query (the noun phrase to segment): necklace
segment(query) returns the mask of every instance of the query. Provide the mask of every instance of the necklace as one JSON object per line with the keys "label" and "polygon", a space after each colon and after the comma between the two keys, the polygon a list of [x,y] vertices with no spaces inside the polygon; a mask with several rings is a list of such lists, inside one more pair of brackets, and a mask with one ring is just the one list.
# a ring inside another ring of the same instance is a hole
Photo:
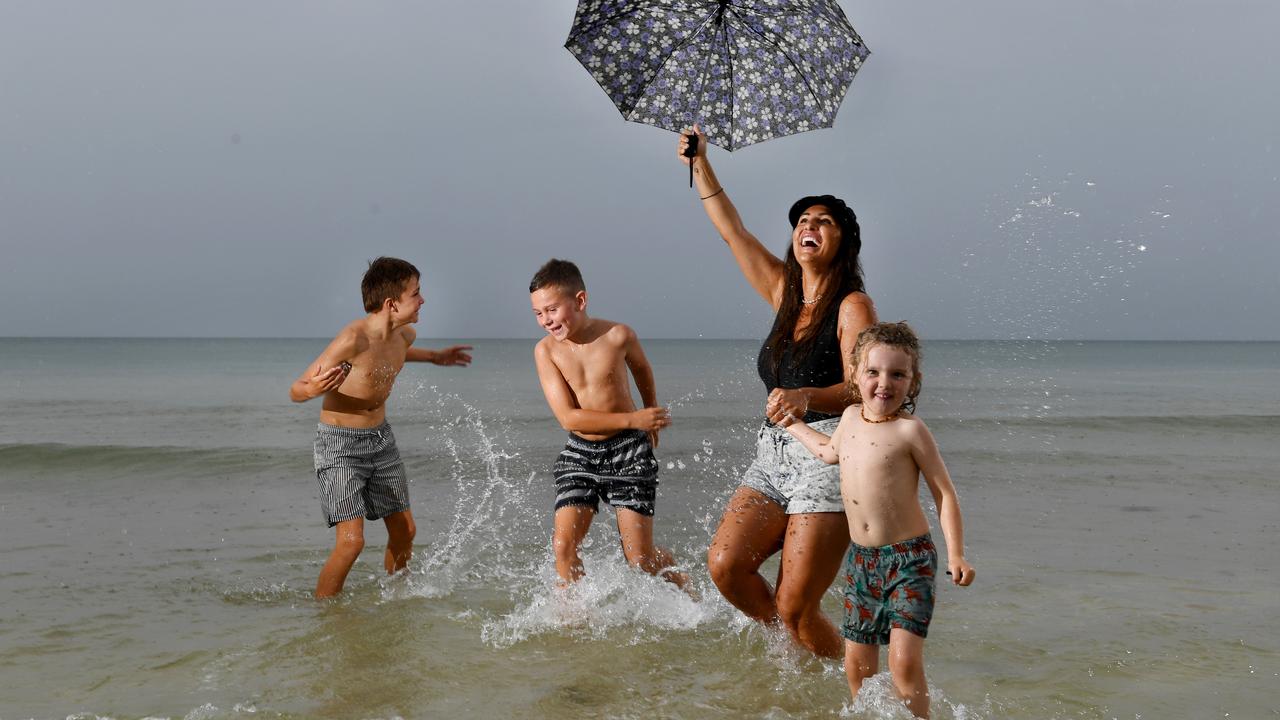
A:
{"label": "necklace", "polygon": [[803,305],[811,305],[815,304],[820,301],[823,296],[820,292],[812,300],[806,299],[802,296],[801,301]]}
{"label": "necklace", "polygon": [[878,420],[870,420],[865,414],[865,405],[860,405],[860,414],[863,421],[872,424],[878,424],[887,422],[898,419],[898,410],[888,416]]}

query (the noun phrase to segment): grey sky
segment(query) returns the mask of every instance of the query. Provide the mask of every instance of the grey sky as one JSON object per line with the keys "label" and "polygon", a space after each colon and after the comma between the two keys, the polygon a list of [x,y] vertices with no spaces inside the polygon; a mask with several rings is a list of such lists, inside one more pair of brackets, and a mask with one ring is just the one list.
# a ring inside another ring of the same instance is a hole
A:
{"label": "grey sky", "polygon": [[[424,337],[536,336],[526,291],[529,275],[551,255],[576,260],[586,273],[594,314],[628,322],[644,337],[757,337],[767,329],[769,309],[752,294],[703,214],[674,155],[673,134],[623,121],[602,91],[562,46],[576,6],[571,0],[487,2],[77,2],[9,0],[0,10],[0,335],[327,336],[361,312],[357,285],[366,260],[382,253],[406,257],[423,269],[426,301],[419,330]],[[874,52],[848,94],[835,127],[727,153],[713,148],[717,170],[749,227],[773,249],[786,247],[786,208],[799,195],[828,191],[847,198],[862,220],[867,285],[885,319],[908,319],[933,338],[1280,339],[1280,149],[1280,50],[1274,42],[1280,8],[1273,0],[843,1],[841,6]]]}

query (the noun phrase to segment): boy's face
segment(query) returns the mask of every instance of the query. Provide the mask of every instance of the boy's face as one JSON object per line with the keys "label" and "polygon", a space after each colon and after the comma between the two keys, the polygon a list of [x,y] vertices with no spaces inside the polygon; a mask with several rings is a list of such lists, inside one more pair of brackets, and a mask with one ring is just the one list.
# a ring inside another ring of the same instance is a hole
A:
{"label": "boy's face", "polygon": [[411,278],[398,298],[392,301],[393,317],[397,324],[410,324],[418,322],[419,310],[425,302],[420,293],[420,278]]}
{"label": "boy's face", "polygon": [[585,316],[586,291],[571,292],[558,286],[553,285],[540,288],[531,293],[531,300],[533,312],[539,325],[556,340],[563,340],[571,335],[577,329]]}
{"label": "boy's face", "polygon": [[911,387],[914,374],[912,356],[903,349],[876,343],[868,348],[858,368],[855,378],[866,410],[880,416],[890,415],[898,411],[906,400]]}

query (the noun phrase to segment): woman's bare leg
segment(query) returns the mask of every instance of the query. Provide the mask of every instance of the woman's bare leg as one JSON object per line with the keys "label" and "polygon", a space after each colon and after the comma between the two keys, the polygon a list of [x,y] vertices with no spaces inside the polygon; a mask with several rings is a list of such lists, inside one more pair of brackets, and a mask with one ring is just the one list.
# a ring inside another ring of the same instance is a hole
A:
{"label": "woman's bare leg", "polygon": [[850,542],[845,514],[836,512],[794,514],[789,516],[783,549],[776,594],[777,610],[781,620],[799,644],[820,656],[838,658],[844,654],[843,640],[821,607],[821,601],[836,575]]}
{"label": "woman's bare leg", "polygon": [[712,579],[726,600],[753,619],[766,623],[778,621],[778,613],[773,591],[768,582],[758,571],[762,563],[781,548],[787,525],[787,517],[782,507],[759,492],[745,487],[739,487],[731,498],[709,548],[707,562]]}

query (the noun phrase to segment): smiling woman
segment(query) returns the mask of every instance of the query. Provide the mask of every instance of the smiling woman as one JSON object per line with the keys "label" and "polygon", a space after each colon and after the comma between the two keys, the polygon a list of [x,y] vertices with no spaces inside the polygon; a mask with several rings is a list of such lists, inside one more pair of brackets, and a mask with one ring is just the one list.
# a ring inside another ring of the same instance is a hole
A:
{"label": "smiling woman", "polygon": [[[837,657],[842,654],[842,640],[819,606],[822,597],[834,578],[849,539],[839,488],[838,470],[813,458],[776,423],[791,416],[831,430],[848,401],[845,357],[850,355],[859,331],[875,322],[874,306],[864,291],[859,256],[861,241],[856,216],[842,200],[830,195],[804,197],[792,205],[788,216],[794,230],[784,260],[772,254],[746,228],[707,160],[705,137],[697,126],[681,135],[677,153],[691,167],[705,211],[732,252],[746,280],[776,312],[774,324],[758,355],[758,372],[769,393],[757,443],[756,456],[726,509],[707,555],[712,578],[726,599],[749,616],[764,623],[781,622],[799,644],[818,655]],[[781,550],[782,560],[775,587],[758,572],[764,561]]]}

